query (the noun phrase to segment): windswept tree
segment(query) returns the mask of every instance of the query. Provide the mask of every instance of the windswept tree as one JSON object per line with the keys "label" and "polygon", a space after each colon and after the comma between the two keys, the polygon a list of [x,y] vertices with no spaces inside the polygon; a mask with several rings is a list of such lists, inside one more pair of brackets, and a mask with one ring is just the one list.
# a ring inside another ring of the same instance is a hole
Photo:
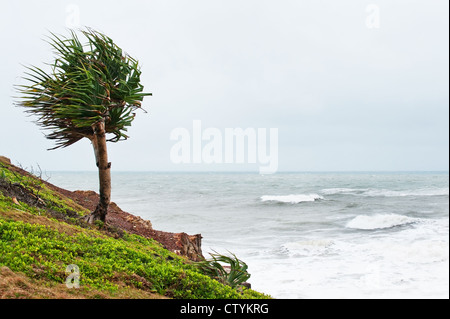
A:
{"label": "windswept tree", "polygon": [[90,223],[96,220],[105,221],[111,194],[111,164],[108,160],[107,141],[115,142],[129,138],[125,133],[135,117],[135,110],[140,109],[143,98],[152,93],[143,93],[143,86],[140,82],[141,73],[138,61],[126,54],[107,36],[91,29],[81,31],[87,41],[83,44],[75,32],[71,31],[69,37],[58,36],[52,33],[48,42],[54,48],[56,56],[48,74],[36,66],[28,67],[24,77],[28,84],[18,86],[18,90],[21,94],[18,105],[27,108],[26,112],[37,115],[36,123],[49,131],[46,137],[55,141],[55,149],[69,146],[84,138],[89,139],[92,143],[99,174],[100,198],[96,209],[85,220]]}

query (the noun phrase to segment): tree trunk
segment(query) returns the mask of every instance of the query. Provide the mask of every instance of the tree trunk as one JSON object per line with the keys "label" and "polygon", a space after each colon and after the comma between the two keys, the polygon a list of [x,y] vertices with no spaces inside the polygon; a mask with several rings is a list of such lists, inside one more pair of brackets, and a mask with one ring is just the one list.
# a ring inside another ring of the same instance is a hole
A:
{"label": "tree trunk", "polygon": [[110,171],[111,163],[108,162],[107,151],[105,125],[104,121],[99,121],[93,126],[94,134],[91,140],[94,149],[97,168],[98,166],[99,178],[99,189],[100,197],[99,202],[95,210],[89,215],[85,219],[88,223],[92,223],[97,220],[105,222],[107,212],[110,201],[111,191],[111,178]]}

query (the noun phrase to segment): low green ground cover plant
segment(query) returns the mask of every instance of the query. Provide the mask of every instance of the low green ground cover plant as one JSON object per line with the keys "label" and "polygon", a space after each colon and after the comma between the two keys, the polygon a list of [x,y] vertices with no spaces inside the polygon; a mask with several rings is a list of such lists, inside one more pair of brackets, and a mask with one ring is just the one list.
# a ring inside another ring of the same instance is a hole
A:
{"label": "low green ground cover plant", "polygon": [[[35,206],[15,200],[3,193],[5,188],[0,188],[0,266],[6,266],[14,272],[22,273],[31,279],[53,283],[64,284],[70,275],[66,270],[68,265],[76,265],[79,270],[79,284],[84,289],[98,289],[113,295],[119,289],[127,288],[140,289],[171,298],[198,298],[203,299],[218,298],[222,299],[247,298],[267,298],[270,297],[247,288],[235,289],[246,276],[232,268],[237,275],[227,283],[187,259],[165,249],[155,240],[124,232],[118,239],[101,230],[105,227],[79,225],[79,220],[75,218],[59,219],[47,212],[57,206],[62,213],[77,207],[60,195],[55,193],[44,185],[40,185],[40,196],[46,205]],[[36,182],[19,181],[20,177],[10,171],[7,166],[2,164],[0,168],[0,178],[3,184],[21,184],[25,187],[32,188],[40,184]],[[75,212],[81,216],[88,213],[87,209]],[[239,263],[236,267],[242,268],[243,264]]]}

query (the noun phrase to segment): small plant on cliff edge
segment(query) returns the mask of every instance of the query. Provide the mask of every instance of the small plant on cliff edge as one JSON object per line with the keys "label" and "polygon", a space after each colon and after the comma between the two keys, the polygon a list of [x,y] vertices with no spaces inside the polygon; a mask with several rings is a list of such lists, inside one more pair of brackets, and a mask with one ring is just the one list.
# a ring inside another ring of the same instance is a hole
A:
{"label": "small plant on cliff edge", "polygon": [[[70,146],[83,138],[88,138],[92,143],[99,173],[100,199],[96,209],[85,218],[87,222],[92,223],[97,220],[104,222],[110,201],[111,187],[110,163],[108,159],[106,141],[115,142],[129,138],[125,133],[133,120],[135,115],[134,110],[140,109],[143,98],[152,93],[143,93],[143,87],[140,83],[141,72],[137,61],[125,53],[108,37],[91,29],[81,31],[88,43],[83,45],[73,30],[70,37],[64,37],[53,34],[49,42],[55,50],[56,58],[51,65],[52,71],[48,74],[38,67],[29,67],[24,78],[30,84],[17,86],[22,96],[18,105],[27,108],[27,112],[38,116],[37,124],[51,131],[46,137],[57,142],[53,149]],[[111,138],[107,139],[106,134],[112,134]]]}
{"label": "small plant on cliff edge", "polygon": [[[233,288],[237,288],[249,279],[251,275],[247,271],[248,267],[246,263],[238,259],[234,254],[230,254],[233,256],[227,256],[219,254],[215,252],[216,253],[210,253],[212,259],[203,261],[196,263],[197,267],[205,274],[214,279],[220,282],[228,285]],[[225,266],[222,264],[226,264]]]}

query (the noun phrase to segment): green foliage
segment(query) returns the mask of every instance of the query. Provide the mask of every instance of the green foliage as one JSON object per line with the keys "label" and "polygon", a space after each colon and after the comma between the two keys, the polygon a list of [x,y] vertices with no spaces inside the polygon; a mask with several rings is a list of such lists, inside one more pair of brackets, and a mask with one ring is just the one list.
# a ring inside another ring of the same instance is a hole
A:
{"label": "green foliage", "polygon": [[247,290],[241,293],[198,272],[197,268],[189,262],[162,248],[160,244],[152,240],[133,235],[127,235],[120,239],[116,239],[106,236],[101,236],[93,230],[80,230],[75,234],[69,235],[46,226],[16,221],[0,219],[0,265],[4,265],[15,271],[22,272],[31,277],[64,283],[67,276],[64,269],[70,264],[76,264],[80,270],[80,285],[99,289],[116,290],[119,277],[129,285],[139,288],[146,286],[153,291],[176,298],[264,298],[264,295]]}
{"label": "green foliage", "polygon": [[104,226],[104,222],[100,220],[97,220],[93,223],[99,228],[103,228]]}
{"label": "green foliage", "polygon": [[[29,197],[33,197],[37,200],[34,204],[40,203],[45,209],[39,209],[34,205],[28,205],[25,203],[21,203],[21,206],[29,212],[34,212],[38,214],[51,210],[51,211],[59,213],[63,215],[78,216],[82,216],[90,212],[86,209],[78,205],[68,198],[63,198],[58,194],[50,190],[41,179],[30,174],[20,174],[9,169],[7,166],[0,163],[0,185],[5,184],[9,185],[10,188],[20,188],[21,193],[28,193]],[[1,197],[1,191],[0,193],[0,199]],[[8,200],[12,204],[11,200]]]}
{"label": "green foliage", "polygon": [[38,116],[37,123],[44,128],[53,131],[46,137],[56,141],[56,148],[69,146],[84,137],[91,137],[93,133],[92,125],[100,121],[104,121],[106,132],[114,135],[110,140],[115,142],[129,137],[125,134],[135,116],[134,111],[140,108],[144,97],[152,93],[143,93],[143,87],[140,83],[141,72],[137,60],[124,53],[109,37],[91,29],[81,31],[88,43],[83,45],[74,31],[71,31],[71,37],[64,37],[53,34],[49,39],[49,44],[55,49],[56,57],[50,74],[37,67],[29,67],[23,78],[30,84],[19,86],[19,92],[22,94],[19,105],[27,108],[27,112]]}
{"label": "green foliage", "polygon": [[[249,279],[251,275],[247,271],[248,267],[246,263],[240,260],[233,254],[230,256],[223,255],[216,253],[210,254],[212,259],[203,261],[197,263],[197,266],[202,272],[215,279],[234,288],[236,288]],[[222,265],[226,264],[227,266]]]}
{"label": "green foliage", "polygon": [[[103,227],[79,225],[79,221],[72,218],[55,218],[47,212],[60,207],[61,211],[74,209],[79,216],[87,212],[67,198],[53,191],[43,183],[35,181],[36,177],[17,173],[5,166],[0,166],[0,266],[6,266],[14,271],[23,273],[29,277],[48,281],[54,283],[64,283],[67,277],[66,267],[72,263],[80,268],[80,283],[83,289],[99,289],[115,293],[119,287],[127,286],[158,293],[173,298],[199,298],[203,299],[214,298],[268,298],[264,295],[247,289],[239,291],[206,275],[192,262],[165,249],[157,241],[125,232],[120,238],[116,238]],[[20,201],[18,205],[12,198],[1,192],[11,185],[36,193],[35,187],[40,186],[40,197],[46,204],[41,207]]]}

